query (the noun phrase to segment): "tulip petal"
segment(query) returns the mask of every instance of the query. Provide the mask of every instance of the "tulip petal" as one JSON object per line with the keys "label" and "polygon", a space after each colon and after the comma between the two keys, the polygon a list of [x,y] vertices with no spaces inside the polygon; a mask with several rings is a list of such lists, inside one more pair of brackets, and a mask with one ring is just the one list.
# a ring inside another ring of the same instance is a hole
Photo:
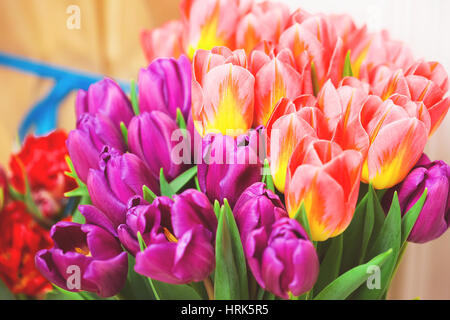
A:
{"label": "tulip petal", "polygon": [[392,187],[404,179],[411,169],[417,162],[422,154],[428,137],[428,133],[424,124],[419,120],[410,118],[406,118],[389,124],[380,129],[369,149],[367,159],[364,163],[361,178],[366,183],[371,182],[376,189],[384,189]]}
{"label": "tulip petal", "polygon": [[254,126],[266,125],[275,107],[282,98],[294,99],[301,94],[301,76],[292,66],[276,58],[274,58],[271,62],[263,66],[256,75],[255,90],[255,113]]}
{"label": "tulip petal", "polygon": [[254,76],[244,68],[230,64],[226,64],[214,68],[204,77],[203,94],[203,104],[202,109],[193,111],[194,122],[199,121],[203,129],[202,137],[209,133],[221,133],[231,135],[237,135],[245,133],[251,126],[253,121],[254,99],[253,91],[254,89]]}

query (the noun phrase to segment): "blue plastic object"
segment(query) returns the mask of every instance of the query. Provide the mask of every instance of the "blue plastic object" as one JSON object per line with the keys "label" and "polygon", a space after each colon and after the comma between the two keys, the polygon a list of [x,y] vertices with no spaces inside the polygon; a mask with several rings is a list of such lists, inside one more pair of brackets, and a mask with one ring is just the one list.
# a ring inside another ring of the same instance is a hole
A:
{"label": "blue plastic object", "polygon": [[[21,72],[32,74],[42,78],[49,78],[54,80],[55,84],[49,94],[35,104],[26,115],[19,127],[19,137],[22,142],[28,132],[32,131],[38,135],[44,135],[55,129],[57,126],[58,110],[62,102],[72,91],[80,89],[87,90],[91,84],[101,80],[104,76],[52,65],[37,61],[0,52],[0,65],[17,70]],[[130,92],[130,83],[123,81],[118,81],[119,84],[125,92]]]}

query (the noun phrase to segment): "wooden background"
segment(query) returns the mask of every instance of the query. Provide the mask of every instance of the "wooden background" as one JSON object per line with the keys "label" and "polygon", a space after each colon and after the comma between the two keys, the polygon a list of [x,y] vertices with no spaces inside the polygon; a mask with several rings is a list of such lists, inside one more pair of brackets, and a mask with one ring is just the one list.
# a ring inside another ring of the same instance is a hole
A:
{"label": "wooden background", "polygon": [[[124,79],[136,78],[139,68],[145,66],[145,60],[139,45],[138,33],[141,29],[155,27],[169,19],[178,17],[178,0],[0,0],[0,50],[52,63]],[[444,0],[339,0],[283,0],[294,8],[300,6],[312,12],[346,12],[352,14],[358,23],[367,22],[372,29],[387,28],[396,38],[406,41],[413,49],[417,57],[439,60],[450,71],[450,37],[447,32],[450,28],[450,1]],[[411,299],[418,297],[425,299],[450,299],[450,231],[432,243],[422,245],[410,244],[389,295],[393,299]],[[51,82],[0,68],[0,164],[6,165],[11,151],[15,146],[17,127],[27,109],[51,87]],[[432,159],[442,159],[450,163],[450,146],[448,139],[450,132],[450,115],[429,143],[426,151]],[[74,128],[74,93],[65,102],[60,114],[60,126],[69,129]],[[70,30],[66,29],[67,7],[74,4],[81,8],[81,30]]]}

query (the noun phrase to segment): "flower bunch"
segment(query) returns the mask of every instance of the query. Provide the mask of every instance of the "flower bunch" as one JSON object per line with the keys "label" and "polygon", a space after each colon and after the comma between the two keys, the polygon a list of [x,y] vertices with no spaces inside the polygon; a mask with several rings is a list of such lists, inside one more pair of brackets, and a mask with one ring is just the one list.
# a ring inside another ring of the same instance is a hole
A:
{"label": "flower bunch", "polygon": [[[137,295],[136,273],[144,276],[149,285],[146,297],[171,298],[266,299],[275,296],[286,299],[377,299],[384,298],[407,241],[425,242],[440,236],[449,226],[448,195],[449,166],[442,162],[431,162],[422,154],[428,139],[440,125],[450,106],[447,74],[439,63],[414,60],[408,48],[398,41],[391,40],[386,32],[372,33],[365,27],[359,27],[346,15],[310,14],[300,9],[292,12],[282,4],[244,0],[195,0],[181,2],[182,19],[142,34],[142,43],[150,65],[140,71],[137,84],[128,97],[112,79],[105,79],[78,94],[76,104],[77,128],[70,133],[67,144],[78,188],[70,194],[87,199],[79,208],[84,221],[56,224],[51,231],[54,246],[35,255],[37,268],[57,286],[72,292],[90,291],[102,297]],[[366,287],[367,269],[374,266],[381,269],[380,285]]]}
{"label": "flower bunch", "polygon": [[67,215],[70,207],[68,199],[64,197],[64,193],[70,191],[76,185],[74,180],[63,173],[69,169],[66,162],[67,150],[65,144],[67,137],[65,132],[59,130],[43,137],[28,136],[19,151],[10,157],[10,174],[5,173],[4,168],[0,168],[0,234],[0,277],[12,294],[33,298],[41,298],[52,289],[51,284],[36,269],[34,259],[36,253],[40,250],[51,247],[52,242],[49,233],[49,229],[53,224]]}

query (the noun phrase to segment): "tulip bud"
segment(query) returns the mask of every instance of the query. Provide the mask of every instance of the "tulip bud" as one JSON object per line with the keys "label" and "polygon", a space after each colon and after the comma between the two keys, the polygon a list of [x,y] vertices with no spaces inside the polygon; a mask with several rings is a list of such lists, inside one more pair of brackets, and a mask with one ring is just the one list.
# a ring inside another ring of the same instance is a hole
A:
{"label": "tulip bud", "polygon": [[179,164],[172,160],[172,151],[178,142],[172,139],[172,135],[178,128],[177,124],[166,114],[160,111],[153,111],[149,113],[144,113],[134,118],[130,123],[128,130],[128,139],[130,150],[141,158],[147,165],[152,175],[157,179],[159,179],[161,167],[163,168],[165,176],[169,181],[175,178],[183,172],[185,168],[184,164]]}
{"label": "tulip bud", "polygon": [[88,176],[87,183],[88,189],[93,205],[105,213],[112,222],[115,227],[125,223],[128,201],[136,195],[143,196],[143,186],[145,185],[155,192],[157,191],[157,183],[144,163],[136,155],[129,153],[121,155],[114,151],[106,148],[101,156],[100,169],[96,170],[91,169]]}
{"label": "tulip bud", "polygon": [[295,220],[287,218],[283,218],[276,221],[271,228],[262,227],[251,232],[246,242],[246,254],[249,266],[255,278],[261,287],[280,297],[287,299],[289,298],[289,293],[298,296],[312,289],[317,279],[319,270],[319,263],[316,251],[312,243],[310,242],[306,233],[299,223]]}
{"label": "tulip bud", "polygon": [[70,132],[66,143],[70,157],[79,178],[85,183],[90,169],[98,169],[98,165],[100,158],[100,154],[105,146],[113,148],[121,153],[125,152],[126,148],[121,133],[113,124],[109,119],[101,115],[94,116],[90,114],[82,114],[77,123],[77,129]]}
{"label": "tulip bud", "polygon": [[174,284],[184,284],[196,281],[201,281],[208,277],[215,267],[214,250],[215,234],[217,227],[217,219],[213,209],[206,196],[196,190],[188,190],[178,196],[174,196],[174,203],[171,208],[171,220],[167,219],[167,215],[162,216],[162,210],[154,210],[147,213],[147,218],[153,222],[147,224],[153,231],[148,239],[147,248],[142,252],[137,253],[135,271],[156,280]]}
{"label": "tulip bud", "polygon": [[78,120],[83,113],[89,113],[94,115],[101,114],[109,118],[117,128],[120,128],[120,123],[122,122],[127,126],[134,114],[131,103],[126,95],[117,83],[111,79],[106,78],[88,87],[88,91],[80,90],[78,93],[76,101],[76,115]]}
{"label": "tulip bud", "polygon": [[178,60],[171,58],[160,58],[151,63],[147,69],[141,69],[139,76],[139,104],[141,112],[161,111],[169,115],[172,119],[176,119],[177,115],[177,109],[180,109],[185,119],[187,119],[191,110],[191,66],[190,62],[185,56],[181,56]]}
{"label": "tulip bud", "polygon": [[418,163],[408,175],[403,182],[388,191],[383,198],[383,206],[386,212],[389,210],[394,192],[397,190],[403,217],[415,204],[420,198],[427,188],[427,197],[417,220],[408,238],[408,242],[423,243],[431,241],[441,236],[448,228],[450,224],[450,206],[448,201],[450,193],[450,166],[442,161],[437,161],[431,162],[424,153]]}
{"label": "tulip bud", "polygon": [[234,213],[237,225],[239,229],[243,245],[245,245],[248,234],[254,230],[263,227],[268,228],[272,226],[274,222],[280,218],[288,216],[283,204],[280,200],[279,197],[270,190],[266,189],[264,183],[259,182],[252,185],[245,190],[239,198],[234,207],[233,213]]}
{"label": "tulip bud", "polygon": [[99,227],[87,224],[82,225],[69,222],[60,222],[51,228],[51,236],[54,242],[54,248],[39,251],[35,258],[36,267],[47,279],[63,289],[74,292],[85,291],[93,292],[102,297],[112,297],[121,291],[125,284],[128,270],[128,260],[127,253],[123,252],[119,242],[110,233]]}
{"label": "tulip bud", "polygon": [[[254,183],[261,181],[262,164],[254,147],[257,139],[255,131],[255,135],[247,136],[243,136],[236,138],[219,134],[215,135],[209,135],[203,139],[203,159],[202,163],[198,165],[198,177],[201,190],[207,195],[211,202],[218,200],[221,204],[226,197],[231,207],[233,207],[239,197],[245,189]],[[246,145],[248,141],[249,145]]]}

